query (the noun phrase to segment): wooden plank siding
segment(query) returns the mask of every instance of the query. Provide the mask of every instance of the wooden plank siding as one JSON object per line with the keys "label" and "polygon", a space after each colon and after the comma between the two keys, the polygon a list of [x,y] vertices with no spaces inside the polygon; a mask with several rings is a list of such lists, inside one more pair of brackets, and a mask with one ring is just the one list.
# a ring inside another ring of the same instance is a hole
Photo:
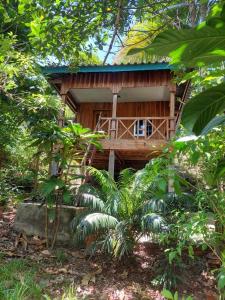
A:
{"label": "wooden plank siding", "polygon": [[[167,86],[171,85],[172,73],[167,70],[161,70],[157,71],[143,71],[129,72],[107,73],[80,73],[68,75],[62,78],[62,85],[66,86],[67,90],[74,88],[109,88],[112,90],[119,90],[124,87],[142,87]],[[52,81],[54,84],[54,79]]]}

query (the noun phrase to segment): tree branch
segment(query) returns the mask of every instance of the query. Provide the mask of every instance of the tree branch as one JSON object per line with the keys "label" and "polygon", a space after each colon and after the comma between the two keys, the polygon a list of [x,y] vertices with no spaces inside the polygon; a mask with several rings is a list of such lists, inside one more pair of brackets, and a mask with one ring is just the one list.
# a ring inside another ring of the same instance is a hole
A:
{"label": "tree branch", "polygon": [[109,47],[106,55],[103,62],[103,66],[105,64],[110,53],[114,43],[115,39],[116,38],[119,26],[120,19],[121,19],[122,3],[123,0],[118,0],[118,10],[115,22],[115,26],[111,41],[109,45]]}

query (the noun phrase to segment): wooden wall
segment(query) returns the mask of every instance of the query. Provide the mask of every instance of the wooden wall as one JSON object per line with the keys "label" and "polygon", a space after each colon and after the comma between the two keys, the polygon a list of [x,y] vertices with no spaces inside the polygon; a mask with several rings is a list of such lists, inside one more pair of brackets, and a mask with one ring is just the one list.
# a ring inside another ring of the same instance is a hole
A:
{"label": "wooden wall", "polygon": [[[169,116],[169,101],[152,101],[150,102],[134,102],[118,103],[117,108],[117,117],[152,117]],[[79,110],[79,122],[85,127],[89,128],[94,129],[95,125],[94,114],[95,116],[95,111],[103,111],[103,117],[111,117],[112,103],[81,103]]]}
{"label": "wooden wall", "polygon": [[109,88],[113,90],[119,90],[124,87],[138,87],[161,86],[167,86],[171,85],[172,73],[168,70],[155,70],[153,71],[146,71],[124,72],[118,72],[110,73],[112,72],[104,73],[79,73],[65,76],[62,78],[64,87],[67,90],[74,88]]}

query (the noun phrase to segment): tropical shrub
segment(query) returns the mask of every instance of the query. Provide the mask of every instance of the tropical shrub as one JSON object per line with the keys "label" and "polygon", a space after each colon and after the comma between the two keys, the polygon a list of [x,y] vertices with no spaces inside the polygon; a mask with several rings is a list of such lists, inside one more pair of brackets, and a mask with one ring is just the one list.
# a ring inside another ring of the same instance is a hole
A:
{"label": "tropical shrub", "polygon": [[[40,178],[39,187],[38,185],[37,191],[42,199],[42,205],[45,204],[46,210],[46,237],[48,241],[47,232],[48,234],[48,207],[55,206],[54,221],[55,226],[52,247],[54,246],[59,225],[59,220],[60,208],[62,204],[72,204],[72,197],[76,188],[71,184],[71,180],[75,180],[79,178],[83,178],[86,174],[77,174],[77,172],[80,168],[81,161],[88,146],[90,144],[100,148],[101,147],[98,140],[101,136],[100,134],[91,132],[91,130],[83,127],[79,124],[74,124],[72,123],[67,127],[62,128],[53,123],[49,123],[50,126],[43,127],[42,131],[33,132],[34,141],[32,145],[37,147],[38,165],[37,174],[41,166],[46,168],[44,177]],[[75,164],[75,168],[70,165]],[[38,179],[38,173],[37,175],[37,181]]]}
{"label": "tropical shrub", "polygon": [[[92,253],[99,249],[119,258],[131,254],[135,245],[142,236],[147,235],[153,238],[162,232],[167,232],[169,228],[170,217],[169,210],[177,196],[167,194],[167,185],[169,169],[168,168],[168,162],[165,158],[161,157],[148,163],[145,168],[136,172],[130,169],[125,169],[120,174],[117,182],[110,176],[108,172],[90,168],[89,172],[96,182],[95,186],[88,184],[81,186],[77,197],[80,206],[88,208],[79,216],[75,218],[72,225],[75,233],[75,239],[79,242],[84,242],[89,236],[95,236],[95,241],[91,243],[90,249]],[[174,177],[178,188],[179,182],[178,177]]]}

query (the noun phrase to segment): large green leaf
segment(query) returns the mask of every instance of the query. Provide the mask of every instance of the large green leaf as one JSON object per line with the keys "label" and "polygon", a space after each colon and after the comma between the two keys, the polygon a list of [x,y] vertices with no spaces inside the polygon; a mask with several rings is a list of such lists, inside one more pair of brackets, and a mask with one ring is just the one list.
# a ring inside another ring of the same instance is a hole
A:
{"label": "large green leaf", "polygon": [[40,187],[40,190],[43,196],[47,196],[53,192],[56,188],[60,188],[64,187],[65,184],[64,183],[62,180],[54,177],[52,177],[42,183]]}
{"label": "large green leaf", "polygon": [[225,109],[225,82],[215,87],[209,89],[201,93],[194,97],[185,105],[184,110],[182,116],[182,123],[189,131],[193,132],[197,135],[201,134],[201,133],[208,123],[218,114],[222,113]]}
{"label": "large green leaf", "polygon": [[222,158],[222,159],[218,161],[214,176],[215,180],[222,178],[224,178],[225,174],[225,158]]}
{"label": "large green leaf", "polygon": [[170,29],[160,33],[150,45],[144,48],[140,49],[134,49],[128,53],[131,55],[144,50],[160,56],[168,56],[172,58],[171,64],[179,64],[181,63],[187,66],[200,66],[222,61],[225,61],[225,27],[219,28],[212,27],[205,24],[203,24],[196,28],[190,29],[186,29],[178,30]]}
{"label": "large green leaf", "polygon": [[201,135],[205,135],[209,133],[212,129],[219,126],[223,124],[225,124],[225,115],[219,115],[221,116],[217,116],[210,121],[203,130],[202,129]]}
{"label": "large green leaf", "polygon": [[168,290],[164,289],[162,292],[162,294],[166,299],[171,300],[169,299],[173,300],[173,296],[171,292]]}

